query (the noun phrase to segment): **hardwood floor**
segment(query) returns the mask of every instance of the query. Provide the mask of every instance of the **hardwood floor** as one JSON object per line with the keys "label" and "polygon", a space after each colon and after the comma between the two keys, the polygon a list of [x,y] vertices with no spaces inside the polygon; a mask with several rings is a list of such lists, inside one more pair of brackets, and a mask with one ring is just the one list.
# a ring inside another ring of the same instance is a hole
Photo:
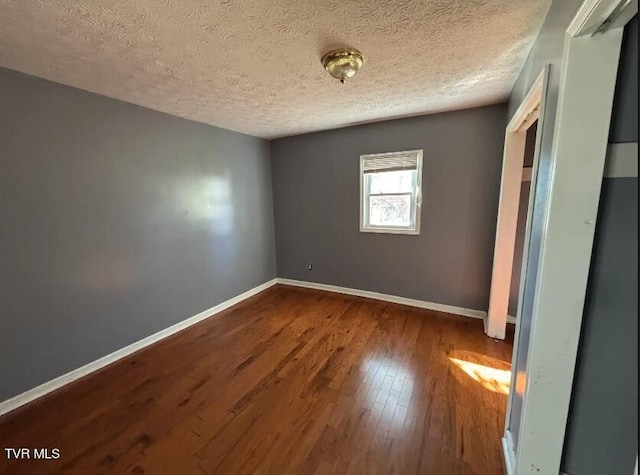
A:
{"label": "hardwood floor", "polygon": [[59,448],[59,460],[10,460],[0,453],[0,473],[131,473],[135,474],[244,473],[325,473],[470,474],[487,475],[503,473],[500,443],[505,412],[511,344],[485,338],[480,321],[371,300],[278,285],[226,311],[16,411],[0,418],[0,447]]}

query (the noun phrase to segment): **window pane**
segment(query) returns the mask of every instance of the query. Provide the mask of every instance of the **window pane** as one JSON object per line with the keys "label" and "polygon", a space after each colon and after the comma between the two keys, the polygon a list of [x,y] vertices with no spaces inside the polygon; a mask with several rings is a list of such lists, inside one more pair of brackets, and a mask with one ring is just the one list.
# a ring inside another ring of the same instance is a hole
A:
{"label": "window pane", "polygon": [[369,225],[374,226],[396,226],[409,227],[412,225],[411,220],[411,195],[397,195],[383,196],[369,196]]}
{"label": "window pane", "polygon": [[366,173],[370,181],[370,193],[373,194],[394,193],[413,192],[415,170],[399,170],[397,171],[392,171],[373,173]]}

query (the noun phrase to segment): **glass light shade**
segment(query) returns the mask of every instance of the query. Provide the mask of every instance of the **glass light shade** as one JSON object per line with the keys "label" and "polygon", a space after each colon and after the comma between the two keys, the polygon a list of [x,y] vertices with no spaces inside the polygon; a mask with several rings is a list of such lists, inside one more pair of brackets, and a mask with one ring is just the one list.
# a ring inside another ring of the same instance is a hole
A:
{"label": "glass light shade", "polygon": [[359,51],[352,49],[339,49],[326,53],[322,59],[322,63],[324,67],[329,73],[333,77],[337,79],[342,83],[355,75],[364,63],[364,57]]}

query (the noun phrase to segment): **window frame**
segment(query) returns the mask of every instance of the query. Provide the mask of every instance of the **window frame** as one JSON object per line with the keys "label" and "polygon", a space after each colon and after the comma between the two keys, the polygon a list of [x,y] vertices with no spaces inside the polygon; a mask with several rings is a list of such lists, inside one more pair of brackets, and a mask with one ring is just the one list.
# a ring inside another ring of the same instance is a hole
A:
{"label": "window frame", "polygon": [[[359,228],[360,232],[393,234],[420,235],[420,230],[422,198],[423,149],[392,152],[360,155],[360,169],[359,174],[360,184],[359,197],[360,209]],[[366,188],[365,181],[364,164],[366,159],[380,157],[385,157],[402,156],[409,154],[417,154],[416,180],[414,186],[414,191],[410,192],[394,193],[381,193],[371,194]],[[412,227],[392,226],[377,226],[366,224],[369,207],[369,196],[390,196],[392,195],[411,195],[411,212],[415,214],[414,224]]]}

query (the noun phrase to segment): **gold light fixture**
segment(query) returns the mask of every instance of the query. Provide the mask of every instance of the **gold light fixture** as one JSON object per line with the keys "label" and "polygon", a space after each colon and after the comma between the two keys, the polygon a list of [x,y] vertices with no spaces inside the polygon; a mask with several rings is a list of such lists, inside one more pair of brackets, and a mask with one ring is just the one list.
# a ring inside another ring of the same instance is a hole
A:
{"label": "gold light fixture", "polygon": [[337,79],[343,84],[348,79],[355,75],[364,63],[364,58],[361,52],[354,49],[343,48],[328,52],[323,57],[321,61],[324,67],[329,73],[333,77]]}

